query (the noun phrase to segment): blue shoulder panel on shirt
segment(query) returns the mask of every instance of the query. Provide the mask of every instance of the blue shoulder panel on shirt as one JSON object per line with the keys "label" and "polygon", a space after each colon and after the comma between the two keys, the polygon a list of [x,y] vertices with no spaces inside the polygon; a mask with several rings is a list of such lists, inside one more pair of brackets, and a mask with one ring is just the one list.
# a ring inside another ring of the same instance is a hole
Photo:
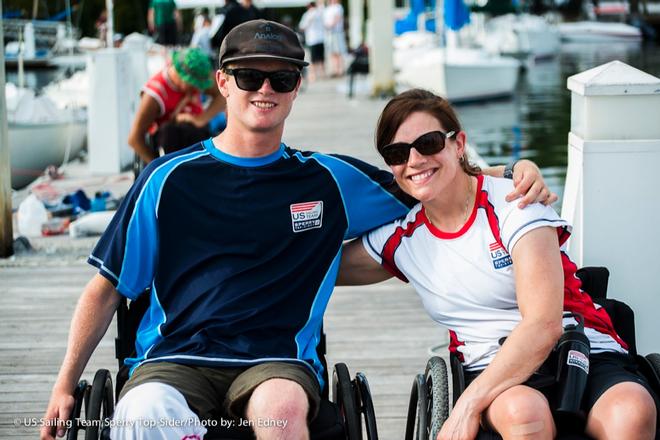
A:
{"label": "blue shoulder panel on shirt", "polygon": [[[317,153],[312,154],[309,158],[300,153],[296,153],[296,157],[303,162],[310,159],[314,159],[329,171],[336,182],[342,198],[347,218],[348,228],[345,235],[345,239],[355,238],[368,231],[407,214],[409,208],[388,191],[379,183],[375,181],[364,171],[353,164],[339,157]],[[378,171],[379,169],[355,160],[355,162],[363,164],[366,170]]]}

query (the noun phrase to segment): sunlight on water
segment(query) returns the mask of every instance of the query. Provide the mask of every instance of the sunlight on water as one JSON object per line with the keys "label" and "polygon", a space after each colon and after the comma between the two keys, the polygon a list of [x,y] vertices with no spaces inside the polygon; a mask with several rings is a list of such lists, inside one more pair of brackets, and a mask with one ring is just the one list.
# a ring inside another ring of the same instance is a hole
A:
{"label": "sunlight on water", "polygon": [[566,87],[566,81],[568,77],[613,60],[619,60],[660,78],[660,47],[654,43],[641,44],[637,43],[603,44],[564,44],[558,57],[531,65],[520,75],[515,98],[482,104],[458,105],[457,110],[471,143],[488,163],[495,164],[508,162],[513,158],[528,158],[535,161],[541,168],[550,187],[562,197],[567,161],[567,140],[570,129],[570,93]]}

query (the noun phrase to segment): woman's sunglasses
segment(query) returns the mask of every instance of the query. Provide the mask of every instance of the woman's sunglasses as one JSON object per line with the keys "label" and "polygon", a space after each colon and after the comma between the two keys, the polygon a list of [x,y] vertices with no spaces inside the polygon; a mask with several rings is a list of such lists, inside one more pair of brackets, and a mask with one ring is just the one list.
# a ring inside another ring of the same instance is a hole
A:
{"label": "woman's sunglasses", "polygon": [[294,90],[300,78],[300,72],[292,70],[281,70],[269,72],[247,68],[238,68],[234,69],[223,69],[226,73],[235,77],[237,86],[242,90],[254,92],[259,90],[267,78],[273,90],[279,93],[287,93]]}
{"label": "woman's sunglasses", "polygon": [[381,148],[380,152],[384,160],[387,165],[399,165],[407,163],[412,147],[418,152],[423,155],[431,155],[440,152],[445,146],[445,140],[455,135],[457,131],[452,131],[445,133],[438,131],[431,131],[420,136],[414,142],[410,143],[400,142],[389,144]]}

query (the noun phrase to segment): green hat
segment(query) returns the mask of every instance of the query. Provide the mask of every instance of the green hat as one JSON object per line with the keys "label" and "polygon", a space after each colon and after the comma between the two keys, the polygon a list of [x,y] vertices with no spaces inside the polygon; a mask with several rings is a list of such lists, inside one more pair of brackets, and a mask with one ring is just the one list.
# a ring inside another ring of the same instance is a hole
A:
{"label": "green hat", "polygon": [[189,48],[181,51],[174,51],[172,57],[172,63],[177,73],[183,81],[201,90],[207,89],[212,86],[213,80],[210,76],[212,69],[212,65],[207,55],[197,48]]}

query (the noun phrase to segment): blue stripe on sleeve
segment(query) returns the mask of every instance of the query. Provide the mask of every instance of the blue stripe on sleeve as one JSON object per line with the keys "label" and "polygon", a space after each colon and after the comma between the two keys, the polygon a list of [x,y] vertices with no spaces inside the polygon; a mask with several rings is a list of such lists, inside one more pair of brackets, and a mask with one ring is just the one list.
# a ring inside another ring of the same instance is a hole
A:
{"label": "blue stripe on sleeve", "polygon": [[[411,209],[358,168],[334,156],[315,153],[311,157],[328,170],[336,181],[343,201],[347,219],[348,226],[344,239],[354,238],[372,229],[406,215]],[[306,159],[299,153],[295,154],[302,162]]]}
{"label": "blue stripe on sleeve", "polygon": [[307,323],[303,327],[298,333],[295,338],[298,349],[297,358],[304,360],[312,360],[321,389],[325,387],[323,363],[320,360],[317,351],[317,347],[321,337],[321,327],[323,316],[332,292],[334,288],[341,258],[341,247],[331,264],[315,296]]}

